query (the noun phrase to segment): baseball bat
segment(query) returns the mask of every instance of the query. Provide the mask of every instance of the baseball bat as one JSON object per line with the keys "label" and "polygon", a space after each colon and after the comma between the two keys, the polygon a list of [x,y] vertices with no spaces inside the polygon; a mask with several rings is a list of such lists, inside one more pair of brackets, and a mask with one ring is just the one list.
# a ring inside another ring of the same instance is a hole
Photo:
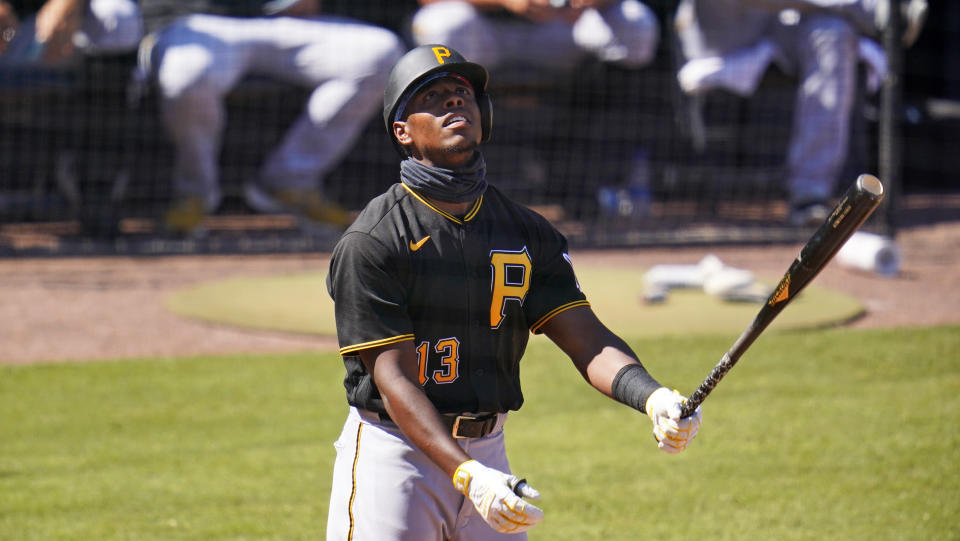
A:
{"label": "baseball bat", "polygon": [[858,177],[854,183],[844,194],[829,216],[802,248],[800,252],[756,316],[700,385],[687,399],[682,408],[681,417],[687,417],[699,406],[758,337],[776,317],[819,273],[849,238],[869,217],[883,199],[884,190],[880,181],[872,175],[863,174]]}

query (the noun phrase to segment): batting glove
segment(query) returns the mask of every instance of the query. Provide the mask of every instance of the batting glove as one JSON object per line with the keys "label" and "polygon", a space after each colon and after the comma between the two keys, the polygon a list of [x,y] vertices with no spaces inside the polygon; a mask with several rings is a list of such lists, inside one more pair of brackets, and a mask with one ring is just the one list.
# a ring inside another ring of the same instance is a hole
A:
{"label": "batting glove", "polygon": [[518,491],[520,496],[533,499],[539,499],[540,493],[516,477],[485,466],[475,460],[469,460],[459,465],[453,476],[453,484],[458,490],[470,499],[479,513],[494,530],[503,533],[515,533],[524,532],[543,520],[544,515],[542,510],[518,497],[513,490],[519,485]]}
{"label": "batting glove", "polygon": [[700,406],[688,417],[681,419],[681,405],[686,401],[685,397],[675,390],[672,391],[665,387],[660,387],[649,396],[645,405],[645,409],[653,424],[653,433],[661,450],[671,454],[677,454],[684,450],[696,435],[701,424],[702,416]]}

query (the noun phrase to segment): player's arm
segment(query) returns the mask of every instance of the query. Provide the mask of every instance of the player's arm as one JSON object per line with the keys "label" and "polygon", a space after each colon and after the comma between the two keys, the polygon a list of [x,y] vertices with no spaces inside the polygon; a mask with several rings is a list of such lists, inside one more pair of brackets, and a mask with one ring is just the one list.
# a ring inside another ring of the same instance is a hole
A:
{"label": "player's arm", "polygon": [[394,344],[360,351],[360,357],[367,371],[371,374],[391,418],[409,439],[451,477],[459,464],[471,459],[458,445],[442,421],[438,411],[418,384],[418,357],[412,341],[403,341]]}
{"label": "player's arm", "polygon": [[[586,381],[605,395],[613,397],[612,383],[617,374],[628,365],[640,365],[637,357],[630,347],[602,323],[588,305],[567,310],[556,315],[541,327],[542,332],[567,354]],[[656,380],[647,374],[648,395],[661,386]]]}
{"label": "player's arm", "polygon": [[[421,450],[443,470],[451,476],[458,465],[469,458],[454,440],[452,435],[445,427],[437,410],[419,383],[418,357],[413,340],[383,340],[392,337],[412,336],[413,323],[406,308],[404,282],[396,273],[398,252],[369,234],[352,230],[343,236],[333,251],[328,279],[328,290],[334,300],[338,337],[350,354],[358,354],[366,370],[370,374],[391,418],[417,448]],[[383,344],[365,348],[362,344]]]}
{"label": "player's arm", "polygon": [[701,417],[700,409],[686,419],[680,419],[680,406],[684,397],[677,392],[664,387],[648,373],[630,347],[600,321],[588,306],[579,306],[562,312],[554,316],[541,327],[542,332],[567,354],[586,381],[603,394],[647,414],[653,423],[653,431],[661,449],[669,453],[681,452],[695,436],[699,428]]}

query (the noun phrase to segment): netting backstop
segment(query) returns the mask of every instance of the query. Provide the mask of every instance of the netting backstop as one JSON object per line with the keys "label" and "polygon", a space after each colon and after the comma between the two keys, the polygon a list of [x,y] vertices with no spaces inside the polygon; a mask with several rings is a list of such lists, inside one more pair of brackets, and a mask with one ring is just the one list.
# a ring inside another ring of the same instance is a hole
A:
{"label": "netting backstop", "polygon": [[[805,240],[813,229],[788,226],[784,165],[797,81],[771,67],[763,77],[758,91],[749,99],[719,90],[695,97],[682,93],[675,75],[682,59],[672,27],[675,2],[652,2],[663,31],[654,63],[638,70],[585,60],[572,74],[505,70],[495,73],[489,90],[495,105],[494,138],[485,147],[490,182],[553,220],[577,248],[727,242],[772,242]],[[309,90],[249,76],[226,97],[228,117],[220,163],[224,203],[207,219],[207,236],[184,239],[164,233],[159,218],[172,199],[170,179],[173,152],[157,112],[157,95],[150,81],[137,76],[136,53],[89,56],[70,68],[0,68],[0,255],[234,253],[327,250],[335,238],[301,232],[292,216],[259,214],[245,207],[241,189],[304,106]],[[847,163],[837,185],[838,194],[863,171],[879,175],[892,191],[888,204],[868,227],[891,234],[896,227],[893,210],[900,192],[948,189],[941,172],[959,155],[948,133],[957,126],[956,43],[957,7],[937,6],[916,46],[904,51],[898,39],[883,39],[892,75],[879,93],[857,92]],[[327,196],[353,211],[397,180],[398,158],[375,114],[351,152],[324,181]],[[370,19],[400,33],[414,5],[383,0],[366,9]],[[891,33],[902,33],[902,22],[893,16]]]}

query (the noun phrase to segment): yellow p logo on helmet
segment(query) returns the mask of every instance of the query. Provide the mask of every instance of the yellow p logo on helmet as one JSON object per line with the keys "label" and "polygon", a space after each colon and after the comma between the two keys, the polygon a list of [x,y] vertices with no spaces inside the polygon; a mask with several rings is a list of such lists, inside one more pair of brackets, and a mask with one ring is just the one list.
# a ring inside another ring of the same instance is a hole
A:
{"label": "yellow p logo on helmet", "polygon": [[451,56],[450,50],[445,47],[433,47],[432,50],[437,59],[439,64],[445,64],[445,59]]}

